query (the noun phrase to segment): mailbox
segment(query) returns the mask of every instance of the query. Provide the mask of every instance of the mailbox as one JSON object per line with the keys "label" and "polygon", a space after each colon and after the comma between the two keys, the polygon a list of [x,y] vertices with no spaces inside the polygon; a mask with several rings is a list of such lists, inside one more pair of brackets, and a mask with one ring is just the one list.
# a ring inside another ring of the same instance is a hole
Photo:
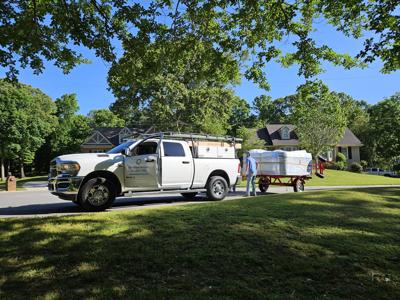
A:
{"label": "mailbox", "polygon": [[16,178],[10,174],[9,174],[6,179],[6,191],[16,191]]}

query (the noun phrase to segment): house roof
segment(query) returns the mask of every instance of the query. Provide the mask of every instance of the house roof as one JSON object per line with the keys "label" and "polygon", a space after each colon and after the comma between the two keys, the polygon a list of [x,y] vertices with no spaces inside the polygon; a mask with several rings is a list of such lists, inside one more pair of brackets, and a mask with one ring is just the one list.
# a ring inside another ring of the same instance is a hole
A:
{"label": "house roof", "polygon": [[[146,133],[152,129],[152,127],[148,128],[137,128],[117,127],[98,127],[93,130],[92,135],[96,132],[98,132],[108,140],[113,146],[119,145],[120,141],[119,136],[120,133],[123,129],[128,128],[131,133],[130,135],[134,136],[140,134]],[[88,142],[86,141],[85,141],[84,145]]]}
{"label": "house roof", "polygon": [[364,145],[362,143],[354,134],[349,128],[346,128],[343,136],[341,140],[339,141],[338,146],[360,146]]}
{"label": "house roof", "polygon": [[[266,145],[273,146],[295,146],[299,144],[298,138],[295,132],[295,126],[291,124],[267,124],[265,128],[259,129],[257,132],[258,137],[266,141]],[[361,142],[354,134],[350,129],[346,128],[344,134],[341,140],[339,141],[338,146],[362,146]],[[281,128],[286,127],[289,129],[290,139],[282,139],[280,133]]]}
{"label": "house roof", "polygon": [[[282,146],[280,145],[285,145],[294,146],[299,144],[298,138],[294,131],[294,125],[288,124],[268,124],[266,127],[268,135],[269,135],[271,143],[271,145]],[[283,139],[281,138],[280,131],[283,127],[287,127],[289,130],[289,139]]]}

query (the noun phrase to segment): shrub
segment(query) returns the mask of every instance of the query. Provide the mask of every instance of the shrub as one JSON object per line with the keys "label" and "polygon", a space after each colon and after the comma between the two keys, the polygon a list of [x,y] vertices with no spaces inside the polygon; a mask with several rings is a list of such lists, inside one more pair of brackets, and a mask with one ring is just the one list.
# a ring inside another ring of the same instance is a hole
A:
{"label": "shrub", "polygon": [[344,154],[339,152],[338,154],[337,152],[336,158],[336,162],[342,162],[346,163],[346,159],[347,160]]}
{"label": "shrub", "polygon": [[347,159],[345,155],[339,152],[336,156],[336,165],[338,170],[345,170],[347,167]]}
{"label": "shrub", "polygon": [[346,168],[346,163],[343,161],[338,161],[337,163],[336,161],[336,166],[337,170],[345,170]]}
{"label": "shrub", "polygon": [[350,171],[352,172],[361,173],[363,169],[361,165],[362,164],[356,163],[358,162],[353,162],[350,166]]}
{"label": "shrub", "polygon": [[368,162],[364,160],[361,160],[360,163],[364,171],[368,166]]}

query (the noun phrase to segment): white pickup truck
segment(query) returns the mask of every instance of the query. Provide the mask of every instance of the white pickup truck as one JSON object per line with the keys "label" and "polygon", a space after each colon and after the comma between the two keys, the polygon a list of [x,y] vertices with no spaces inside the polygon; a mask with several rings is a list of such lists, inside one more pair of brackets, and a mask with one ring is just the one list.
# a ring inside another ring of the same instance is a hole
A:
{"label": "white pickup truck", "polygon": [[177,192],[188,198],[195,197],[198,192],[206,191],[208,199],[215,200],[222,200],[226,195],[230,187],[237,183],[240,177],[240,163],[236,156],[235,146],[236,142],[233,137],[219,142],[222,146],[205,145],[201,146],[192,139],[178,139],[174,138],[166,139],[164,134],[158,134],[135,141],[128,141],[112,149],[106,153],[92,153],[63,155],[51,160],[48,188],[51,193],[63,199],[73,201],[87,211],[101,211],[111,207],[116,197],[121,196],[127,193],[156,191],[163,192]]}

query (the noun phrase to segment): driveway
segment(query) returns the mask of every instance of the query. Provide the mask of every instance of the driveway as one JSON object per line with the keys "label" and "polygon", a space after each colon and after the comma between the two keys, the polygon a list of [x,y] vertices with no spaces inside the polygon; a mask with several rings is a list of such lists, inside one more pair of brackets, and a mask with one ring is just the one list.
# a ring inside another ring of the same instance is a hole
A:
{"label": "driveway", "polygon": [[[78,206],[71,202],[62,200],[41,188],[33,188],[28,191],[6,192],[0,192],[0,217],[42,217],[52,215],[72,215],[85,213]],[[149,193],[133,196],[135,197],[118,197],[113,207],[107,211],[115,211],[139,209],[164,206],[173,206],[185,204],[196,204],[210,202],[205,198],[205,194],[199,194],[194,200],[188,201],[179,194],[166,194],[162,195],[155,193]],[[400,185],[394,186],[358,186],[318,187],[307,187],[305,191],[318,190],[324,190],[356,188],[383,187],[400,187]],[[267,194],[272,194],[293,192],[293,187],[270,187]],[[237,193],[230,193],[225,199],[225,201],[241,198],[245,196],[245,188],[238,188]]]}

